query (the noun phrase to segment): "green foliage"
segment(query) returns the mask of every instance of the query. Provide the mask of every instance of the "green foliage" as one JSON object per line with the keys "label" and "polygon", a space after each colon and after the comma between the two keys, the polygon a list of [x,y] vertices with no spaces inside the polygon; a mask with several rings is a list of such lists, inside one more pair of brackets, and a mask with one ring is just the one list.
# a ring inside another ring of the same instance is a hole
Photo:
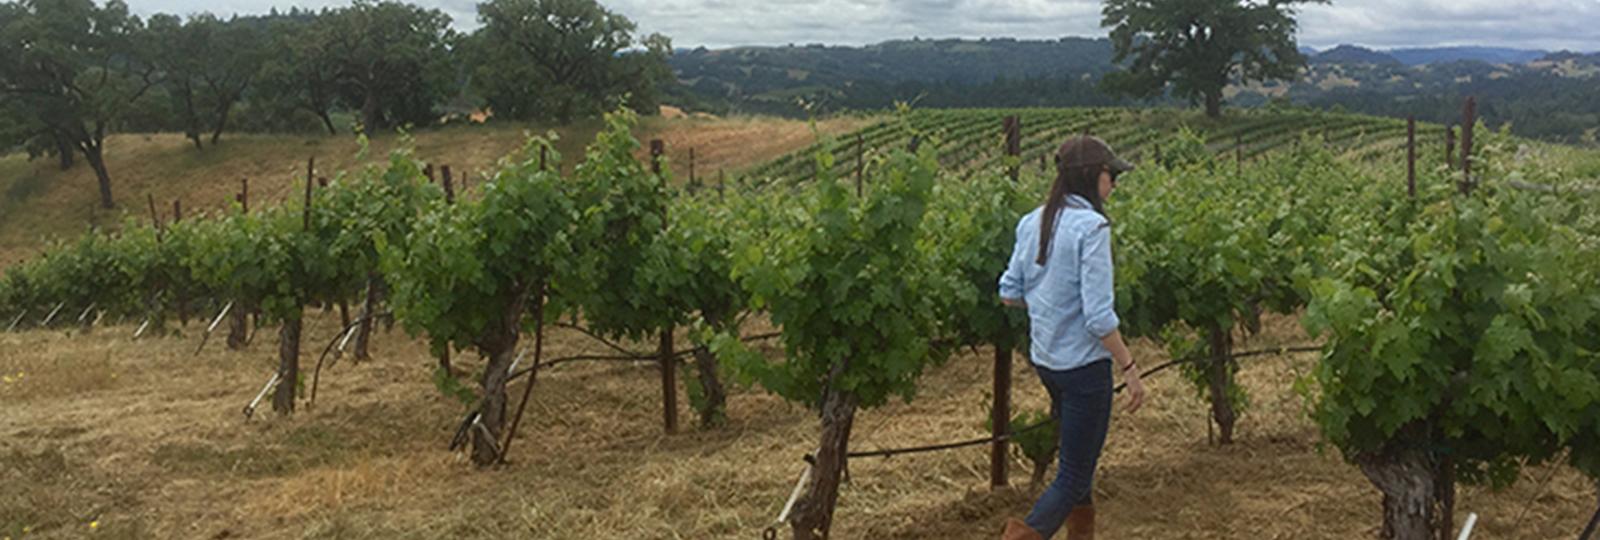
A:
{"label": "green foliage", "polygon": [[1031,189],[1010,180],[1001,170],[989,170],[960,181],[939,182],[934,188],[918,242],[931,267],[937,269],[939,312],[947,317],[941,323],[941,334],[952,338],[960,345],[995,344],[1006,347],[1014,347],[1025,342],[1027,335],[1027,317],[1024,311],[1003,306],[995,293],[996,284],[1004,271],[1015,241],[1015,228],[1018,218],[1036,205]]}
{"label": "green foliage", "polygon": [[1160,153],[1154,156],[1156,165],[1169,170],[1179,170],[1194,167],[1201,167],[1212,170],[1216,165],[1216,158],[1206,146],[1206,141],[1203,135],[1185,126],[1179,128],[1178,134],[1159,148]]}
{"label": "green foliage", "polygon": [[[1387,244],[1395,249],[1362,256],[1358,265],[1337,267],[1312,285],[1314,298],[1304,320],[1308,329],[1328,337],[1326,357],[1315,374],[1322,391],[1314,413],[1325,434],[1352,459],[1380,454],[1396,447],[1418,447],[1455,458],[1457,470],[1466,480],[1504,484],[1515,478],[1520,458],[1536,464],[1571,446],[1574,463],[1593,475],[1595,462],[1582,453],[1596,441],[1594,414],[1600,399],[1600,332],[1600,295],[1594,290],[1600,259],[1593,239],[1567,226],[1573,207],[1549,197],[1484,187],[1471,196],[1452,196],[1447,189],[1430,190],[1403,219],[1381,221],[1347,232],[1337,249],[1352,250]],[[1398,238],[1394,243],[1375,240],[1377,236]]]}
{"label": "green foliage", "polygon": [[[733,274],[750,294],[753,309],[765,309],[775,324],[782,327],[786,359],[772,363],[757,354],[735,354],[740,347],[726,334],[712,348],[738,372],[787,399],[816,406],[826,387],[855,396],[863,407],[882,405],[893,394],[908,399],[914,394],[916,378],[929,363],[939,359],[928,340],[938,325],[933,270],[916,243],[938,167],[929,146],[916,156],[900,150],[890,155],[868,180],[872,188],[865,198],[856,198],[848,189],[825,174],[804,193],[771,193],[745,200],[737,226],[740,236],[733,260]],[[817,156],[819,171],[830,170],[832,155],[823,152]]]}
{"label": "green foliage", "polygon": [[645,266],[654,265],[653,277],[669,279],[678,263],[663,257],[669,253],[657,251],[652,259],[647,251],[662,233],[667,215],[667,180],[650,172],[634,155],[640,144],[630,133],[636,117],[631,112],[623,110],[605,115],[607,128],[598,134],[573,174],[572,185],[581,218],[574,227],[575,263],[569,267],[575,272],[558,276],[560,291],[580,306],[589,327],[602,335],[641,339],[649,333],[680,321],[682,309],[649,293],[668,291],[640,281],[646,277],[639,275]]}
{"label": "green foliage", "polygon": [[1297,28],[1292,5],[1309,2],[1325,3],[1325,0],[1286,0],[1261,3],[1232,0],[1106,0],[1101,26],[1112,27],[1110,37],[1115,51],[1113,61],[1120,64],[1130,60],[1125,71],[1110,72],[1101,82],[1107,90],[1142,98],[1158,97],[1170,89],[1173,95],[1197,103],[1205,103],[1208,116],[1219,117],[1223,90],[1235,75],[1242,81],[1292,80],[1305,60],[1295,46],[1294,35]]}
{"label": "green foliage", "polygon": [[486,354],[498,352],[523,324],[521,308],[530,295],[542,302],[542,291],[534,291],[572,261],[572,229],[577,218],[576,205],[565,183],[557,173],[540,169],[540,148],[550,148],[546,140],[532,137],[520,151],[502,160],[491,179],[482,185],[482,198],[449,204],[435,200],[416,220],[413,231],[397,243],[380,236],[375,238],[384,276],[391,286],[390,300],[397,318],[413,333],[426,332],[435,350],[477,348]]}
{"label": "green foliage", "polygon": [[622,15],[610,11],[594,0],[492,0],[478,5],[479,19],[485,26],[467,42],[472,67],[473,85],[496,115],[514,119],[552,119],[562,122],[611,110],[625,101],[639,113],[655,114],[657,86],[674,81],[665,59],[671,52],[670,41],[656,33],[637,41],[633,35],[637,25]]}

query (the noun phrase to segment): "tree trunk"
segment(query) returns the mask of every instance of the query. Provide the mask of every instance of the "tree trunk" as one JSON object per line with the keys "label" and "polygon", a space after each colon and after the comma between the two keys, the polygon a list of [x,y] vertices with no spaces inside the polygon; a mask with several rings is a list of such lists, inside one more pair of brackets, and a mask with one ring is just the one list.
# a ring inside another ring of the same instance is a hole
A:
{"label": "tree trunk", "polygon": [[111,189],[111,180],[103,159],[102,147],[98,144],[88,144],[80,147],[87,161],[96,174],[102,208],[109,209],[115,207]]}
{"label": "tree trunk", "polygon": [[791,522],[794,540],[828,539],[834,512],[837,502],[841,476],[846,464],[849,438],[858,401],[854,395],[830,389],[823,404],[821,417],[822,423],[821,441],[813,466],[813,472],[803,494],[796,502]]}
{"label": "tree trunk", "polygon": [[695,349],[694,353],[702,395],[703,402],[699,404],[699,411],[701,426],[708,428],[722,425],[726,420],[726,391],[718,375],[718,361],[714,354],[705,347]]}
{"label": "tree trunk", "polygon": [[280,331],[279,353],[280,363],[279,371],[280,377],[273,399],[273,410],[283,415],[291,414],[294,410],[298,376],[300,344],[303,310],[302,313],[297,313],[283,322]]}
{"label": "tree trunk", "polygon": [[210,138],[210,143],[214,146],[218,144],[220,136],[224,131],[234,100],[226,100],[219,108],[214,130]]}
{"label": "tree trunk", "polygon": [[[1356,461],[1366,476],[1383,494],[1383,509],[1384,521],[1381,537],[1386,540],[1433,540],[1438,538],[1441,522],[1438,510],[1441,506],[1440,490],[1435,477],[1437,465],[1425,451],[1418,449],[1390,449],[1382,452],[1357,456]],[[1406,443],[1397,441],[1393,445],[1398,448]]]}
{"label": "tree trunk", "polygon": [[1206,364],[1209,393],[1212,409],[1212,416],[1218,427],[1220,434],[1219,442],[1224,446],[1233,443],[1233,432],[1236,420],[1236,414],[1229,394],[1235,362],[1231,358],[1231,336],[1228,331],[1218,328],[1212,328],[1210,334],[1210,358]]}
{"label": "tree trunk", "polygon": [[366,93],[361,110],[363,122],[363,132],[370,136],[374,135],[379,128],[380,116],[379,107],[375,92],[369,90]]}
{"label": "tree trunk", "polygon": [[1221,117],[1221,99],[1222,101],[1221,87],[1215,93],[1206,93],[1205,98],[1206,115],[1210,118],[1216,119]]}
{"label": "tree trunk", "polygon": [[358,324],[355,346],[355,360],[360,361],[370,360],[369,349],[369,339],[373,324],[372,318],[377,300],[378,288],[377,284],[378,276],[374,274],[368,274],[367,289]]}
{"label": "tree trunk", "polygon": [[330,136],[331,135],[337,135],[337,131],[331,120],[330,116],[326,109],[315,111],[317,115],[322,121]]}
{"label": "tree trunk", "polygon": [[74,148],[70,142],[57,136],[56,139],[60,170],[68,170],[74,165]]}

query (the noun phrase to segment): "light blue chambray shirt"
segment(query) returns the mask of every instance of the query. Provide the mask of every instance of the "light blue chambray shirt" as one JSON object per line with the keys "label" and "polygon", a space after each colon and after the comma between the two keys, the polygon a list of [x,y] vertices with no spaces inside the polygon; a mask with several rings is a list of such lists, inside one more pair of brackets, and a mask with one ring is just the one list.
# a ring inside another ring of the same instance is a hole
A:
{"label": "light blue chambray shirt", "polygon": [[1031,360],[1034,364],[1054,370],[1068,370],[1111,357],[1111,353],[1101,342],[1101,338],[1117,329],[1120,321],[1114,310],[1113,270],[1108,219],[1094,211],[1087,199],[1070,194],[1057,220],[1045,265],[1036,264],[1039,247],[1042,206],[1024,216],[1016,227],[1016,242],[1007,268],[999,280],[999,294],[1002,298],[1025,300],[1030,320]]}

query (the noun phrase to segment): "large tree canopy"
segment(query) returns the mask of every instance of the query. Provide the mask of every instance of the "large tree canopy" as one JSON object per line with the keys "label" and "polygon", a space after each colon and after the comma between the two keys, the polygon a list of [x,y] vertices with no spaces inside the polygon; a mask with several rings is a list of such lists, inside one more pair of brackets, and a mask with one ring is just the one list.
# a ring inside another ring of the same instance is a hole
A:
{"label": "large tree canopy", "polygon": [[261,69],[267,49],[264,29],[253,20],[235,18],[225,22],[210,14],[194,15],[185,22],[173,15],[157,14],[149,19],[140,53],[161,71],[160,80],[171,102],[171,124],[182,130],[198,149],[202,146],[202,136],[209,133],[211,143],[216,144],[225,128],[230,114]]}
{"label": "large tree canopy", "polygon": [[1205,104],[1207,116],[1220,117],[1224,88],[1234,79],[1242,81],[1287,80],[1296,76],[1305,60],[1296,47],[1294,36],[1297,26],[1293,5],[1307,2],[1327,3],[1323,0],[1105,0],[1102,27],[1110,27],[1116,63],[1127,63],[1124,70],[1108,74],[1102,82],[1108,91],[1144,98],[1157,97],[1170,87],[1174,96]]}
{"label": "large tree canopy", "polygon": [[479,19],[485,26],[472,38],[473,83],[495,115],[519,119],[548,118],[565,121],[582,116],[591,116],[610,109],[626,99],[632,108],[646,114],[655,112],[657,83],[672,75],[664,60],[670,52],[670,41],[656,33],[635,42],[635,24],[624,16],[608,11],[595,0],[492,0],[478,5]]}
{"label": "large tree canopy", "polygon": [[341,99],[359,111],[367,131],[409,124],[428,125],[437,119],[436,105],[442,102],[452,84],[451,49],[457,35],[449,28],[450,18],[441,11],[394,1],[357,0],[352,5],[321,16],[311,31],[321,33],[316,39],[327,39],[333,46],[330,51],[337,65]]}
{"label": "large tree canopy", "polygon": [[111,208],[114,204],[108,171],[103,159],[104,139],[117,123],[154,84],[155,69],[131,52],[143,25],[120,0],[111,0],[103,7],[96,6],[92,0],[27,0],[0,4],[0,97],[6,101],[7,116],[22,116],[27,128],[0,130],[0,136],[11,138],[0,146],[23,144],[32,148],[56,146],[59,150],[69,146],[81,153],[96,172],[102,207]]}

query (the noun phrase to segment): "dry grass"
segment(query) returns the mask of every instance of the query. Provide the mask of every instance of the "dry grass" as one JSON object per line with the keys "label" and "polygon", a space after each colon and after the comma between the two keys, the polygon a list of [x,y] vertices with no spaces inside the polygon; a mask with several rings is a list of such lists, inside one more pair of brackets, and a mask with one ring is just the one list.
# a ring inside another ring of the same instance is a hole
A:
{"label": "dry grass", "polygon": [[[758,534],[780,507],[817,435],[814,415],[754,389],[735,391],[726,428],[662,435],[656,372],[650,365],[574,364],[542,373],[508,468],[482,472],[443,448],[462,406],[432,389],[425,347],[397,333],[376,339],[373,363],[337,365],[324,374],[318,404],[286,419],[266,413],[248,422],[238,413],[272,371],[275,336],[265,332],[243,353],[213,348],[193,357],[196,327],[183,336],[130,341],[131,327],[110,327],[82,337],[42,331],[0,335],[0,372],[27,375],[0,388],[0,535],[57,538],[82,537],[96,521],[96,536],[203,538],[750,538]],[[1106,538],[1354,538],[1374,536],[1379,498],[1362,476],[1330,450],[1323,452],[1291,386],[1312,360],[1310,356],[1250,361],[1241,376],[1255,403],[1240,423],[1238,444],[1224,448],[1207,445],[1204,407],[1173,373],[1152,377],[1153,401],[1135,416],[1117,412],[1096,491]],[[837,519],[838,538],[992,538],[1002,518],[1027,512],[1031,498],[1025,487],[993,492],[987,487],[987,449],[973,448],[935,454],[853,461]],[[918,400],[860,413],[851,446],[874,449],[981,435],[989,385],[988,351],[964,354],[925,375]],[[1502,493],[1464,487],[1458,512],[1483,515],[1477,538],[1552,538],[1574,534],[1593,506],[1594,488],[1569,468],[1533,468],[1520,484]],[[1303,342],[1293,318],[1277,318],[1245,348]],[[1044,407],[1037,383],[1020,358],[1015,367],[1018,407]],[[548,344],[552,357],[600,349],[576,333],[554,332]],[[317,313],[308,326],[307,351],[330,340],[337,316]],[[1027,464],[1014,461],[1013,484],[1025,484]],[[1150,363],[1162,354],[1142,343],[1135,353]]]}
{"label": "dry grass", "polygon": [[[362,165],[355,157],[360,146],[352,136],[227,134],[220,145],[198,152],[179,134],[128,134],[109,137],[107,155],[117,209],[110,211],[99,210],[95,176],[84,163],[62,172],[50,158],[29,162],[23,154],[0,156],[0,269],[36,254],[52,239],[69,238],[86,231],[91,223],[110,228],[129,218],[149,222],[148,197],[153,197],[165,220],[170,218],[173,201],[181,199],[186,215],[226,207],[240,190],[240,179],[249,178],[252,206],[279,203],[292,195],[294,176],[303,176],[308,157],[316,157],[318,174],[329,177]],[[635,132],[640,139],[663,138],[676,175],[682,181],[688,178],[688,150],[695,147],[697,176],[708,180],[721,170],[731,175],[814,141],[812,129],[806,122],[773,118],[683,119],[647,118]],[[457,180],[465,176],[469,186],[479,183],[496,160],[523,144],[525,132],[544,134],[548,128],[510,124],[452,126],[414,133],[416,155],[427,161],[451,166]],[[601,126],[597,120],[557,128],[557,151],[566,157],[567,170],[581,157],[583,148]],[[401,141],[399,136],[387,135],[373,138],[367,160],[381,160]],[[820,122],[816,131],[839,134],[863,123],[858,119],[839,119]]]}

